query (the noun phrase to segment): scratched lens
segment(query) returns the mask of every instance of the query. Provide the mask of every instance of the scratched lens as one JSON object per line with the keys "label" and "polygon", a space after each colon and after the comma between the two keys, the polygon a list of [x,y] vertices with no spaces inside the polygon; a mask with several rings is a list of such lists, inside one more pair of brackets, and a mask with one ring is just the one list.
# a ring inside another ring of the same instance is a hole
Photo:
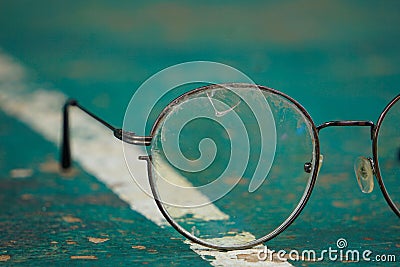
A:
{"label": "scratched lens", "polygon": [[387,112],[380,126],[378,134],[377,147],[379,169],[387,192],[391,200],[392,204],[396,206],[399,211],[400,207],[400,101],[397,101]]}
{"label": "scratched lens", "polygon": [[[175,228],[188,237],[212,246],[225,247],[243,247],[256,243],[262,238],[268,235],[272,236],[277,229],[285,225],[305,196],[310,184],[315,162],[315,145],[311,123],[296,104],[284,96],[266,88],[243,84],[207,86],[185,94],[168,105],[159,118],[152,131],[153,141],[150,152],[152,160],[151,173],[151,182],[153,193],[160,207]],[[311,163],[311,169],[305,171],[306,163]]]}

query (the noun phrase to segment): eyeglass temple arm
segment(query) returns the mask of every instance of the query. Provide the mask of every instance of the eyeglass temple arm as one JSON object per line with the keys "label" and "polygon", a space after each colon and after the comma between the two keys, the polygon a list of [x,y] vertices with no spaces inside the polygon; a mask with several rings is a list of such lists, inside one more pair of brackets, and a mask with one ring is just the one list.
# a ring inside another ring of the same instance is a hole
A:
{"label": "eyeglass temple arm", "polygon": [[115,137],[129,144],[139,145],[143,145],[147,146],[151,144],[152,136],[137,136],[135,133],[122,130],[122,129],[114,127],[110,124],[97,116],[82,106],[74,99],[70,99],[66,101],[63,107],[63,126],[62,131],[63,131],[61,147],[61,166],[64,170],[70,168],[72,160],[71,159],[70,139],[69,120],[69,107],[73,106],[78,108],[102,124],[108,128],[112,131]]}

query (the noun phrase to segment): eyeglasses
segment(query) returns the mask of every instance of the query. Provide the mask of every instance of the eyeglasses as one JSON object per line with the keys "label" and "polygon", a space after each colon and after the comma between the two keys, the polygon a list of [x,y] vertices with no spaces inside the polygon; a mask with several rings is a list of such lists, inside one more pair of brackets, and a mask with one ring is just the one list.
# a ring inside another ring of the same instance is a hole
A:
{"label": "eyeglasses", "polygon": [[323,129],[334,126],[358,126],[369,127],[372,144],[372,157],[359,157],[354,165],[357,181],[363,193],[369,193],[374,189],[374,175],[384,196],[394,213],[400,216],[400,196],[399,192],[400,170],[400,94],[395,97],[383,110],[376,123],[369,121],[330,121],[316,126],[307,112],[297,101],[283,93],[267,87],[242,83],[208,85],[186,92],[168,104],[158,116],[148,136],[139,136],[132,132],[114,127],[86,109],[75,100],[67,100],[63,110],[63,136],[61,160],[62,169],[71,167],[71,159],[68,110],[71,105],[77,107],[113,131],[115,137],[128,144],[145,146],[147,154],[138,158],[147,161],[149,185],[157,206],[167,221],[179,232],[191,241],[212,248],[228,250],[249,248],[273,238],[286,229],[297,217],[305,206],[312,192],[323,158],[320,153],[319,132]]}

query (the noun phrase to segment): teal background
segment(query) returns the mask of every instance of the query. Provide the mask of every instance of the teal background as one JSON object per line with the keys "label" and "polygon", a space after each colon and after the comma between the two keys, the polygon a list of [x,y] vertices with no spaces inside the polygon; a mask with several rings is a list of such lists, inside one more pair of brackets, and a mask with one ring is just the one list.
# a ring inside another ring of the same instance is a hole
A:
{"label": "teal background", "polygon": [[[125,108],[136,89],[153,74],[169,66],[188,61],[200,60],[217,61],[239,69],[259,84],[275,88],[293,97],[305,107],[316,123],[339,119],[376,120],[386,104],[399,93],[400,55],[400,1],[218,1],[185,1],[100,1],[0,1],[0,46],[3,52],[14,57],[29,69],[31,80],[47,89],[61,91],[69,96],[78,98],[81,103],[115,125],[122,125]],[[76,202],[77,197],[87,195],[97,200],[98,192],[91,190],[89,185],[98,181],[82,172],[71,182],[58,176],[35,172],[34,179],[27,181],[10,179],[9,172],[13,168],[30,166],[35,169],[47,156],[58,157],[58,149],[15,120],[1,113],[0,122],[1,224],[0,253],[14,255],[9,262],[39,264],[52,260],[64,265],[73,253],[94,249],[80,237],[90,235],[91,231],[116,236],[113,245],[97,244],[99,259],[95,264],[142,262],[163,265],[205,264],[184,244],[170,239],[171,235],[180,238],[178,234],[160,229],[131,210],[103,185],[98,185],[108,201],[93,206],[86,201]],[[321,132],[321,151],[325,158],[314,192],[304,211],[291,227],[267,245],[272,248],[299,249],[323,249],[335,245],[337,238],[346,237],[350,248],[370,249],[377,253],[393,253],[400,260],[399,248],[398,219],[389,209],[377,187],[368,195],[360,192],[353,173],[353,162],[358,155],[371,156],[369,128],[329,128]],[[60,218],[72,212],[82,214],[97,214],[91,226],[69,233],[80,245],[52,248],[50,233],[43,230],[43,225],[54,226],[55,239],[66,240]],[[110,213],[122,213],[114,216],[136,221],[128,226],[110,222]],[[152,247],[157,253],[129,249],[133,242]],[[42,206],[47,202],[54,215],[42,218]],[[37,201],[20,202],[25,191],[34,196]],[[106,210],[109,203],[117,203],[118,209]],[[126,235],[117,232],[125,227],[130,228]]]}

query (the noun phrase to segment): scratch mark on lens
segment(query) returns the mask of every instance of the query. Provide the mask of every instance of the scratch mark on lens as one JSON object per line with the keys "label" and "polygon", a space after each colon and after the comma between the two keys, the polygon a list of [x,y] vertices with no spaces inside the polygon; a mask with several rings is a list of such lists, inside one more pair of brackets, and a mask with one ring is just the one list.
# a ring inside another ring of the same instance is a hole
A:
{"label": "scratch mark on lens", "polygon": [[212,98],[214,95],[214,91],[210,91],[212,92],[207,92],[207,96],[212,106],[215,111],[215,115],[218,117],[221,117],[225,115],[236,108],[240,103],[241,101],[239,100],[234,106],[229,108],[226,110],[222,111],[218,111],[214,104],[212,100]]}

